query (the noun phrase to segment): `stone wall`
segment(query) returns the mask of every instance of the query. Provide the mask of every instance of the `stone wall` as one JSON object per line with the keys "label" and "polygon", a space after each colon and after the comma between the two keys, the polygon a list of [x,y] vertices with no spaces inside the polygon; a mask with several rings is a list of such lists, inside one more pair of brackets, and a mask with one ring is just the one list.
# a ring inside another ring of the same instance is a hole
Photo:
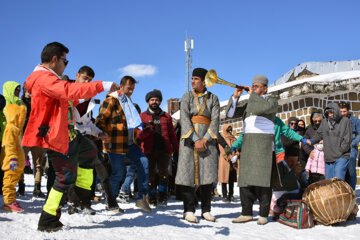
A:
{"label": "stone wall", "polygon": [[[336,92],[329,95],[316,94],[301,96],[285,99],[279,99],[278,111],[277,116],[283,120],[287,125],[287,119],[292,116],[305,121],[306,125],[310,125],[310,116],[314,110],[322,111],[330,102],[340,103],[342,101],[350,102],[351,110],[355,117],[359,117],[360,109],[360,93],[356,92]],[[237,136],[242,132],[243,128],[243,122],[239,119],[232,119],[228,120],[222,119],[221,120],[220,132],[222,129],[222,125],[226,123],[233,125],[233,134]],[[225,111],[225,106],[220,110]],[[222,114],[223,116],[226,114]]]}

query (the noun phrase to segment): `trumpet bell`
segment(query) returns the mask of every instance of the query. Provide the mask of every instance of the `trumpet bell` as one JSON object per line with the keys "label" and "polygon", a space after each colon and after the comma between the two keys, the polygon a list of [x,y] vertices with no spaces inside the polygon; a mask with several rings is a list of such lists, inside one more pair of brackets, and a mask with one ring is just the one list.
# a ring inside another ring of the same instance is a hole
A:
{"label": "trumpet bell", "polygon": [[205,77],[205,83],[207,87],[211,87],[216,83],[218,79],[217,74],[215,70],[212,69],[208,71]]}

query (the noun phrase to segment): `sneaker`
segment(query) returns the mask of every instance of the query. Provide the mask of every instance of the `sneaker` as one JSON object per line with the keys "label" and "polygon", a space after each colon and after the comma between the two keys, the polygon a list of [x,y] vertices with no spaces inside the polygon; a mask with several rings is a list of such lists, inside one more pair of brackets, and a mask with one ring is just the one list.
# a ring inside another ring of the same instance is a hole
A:
{"label": "sneaker", "polygon": [[206,212],[202,214],[202,218],[206,220],[207,221],[215,222],[216,220],[217,219],[213,216],[212,216],[210,212]]}
{"label": "sneaker", "polygon": [[107,205],[105,209],[108,211],[110,211],[114,213],[124,213],[124,210],[122,208],[118,207],[109,207]]}
{"label": "sneaker", "polygon": [[118,201],[118,202],[126,204],[130,203],[130,195],[123,192],[120,192],[117,199]]}
{"label": "sneaker", "polygon": [[198,221],[194,213],[192,212],[185,212],[184,215],[184,219],[189,222],[192,223],[198,223]]}
{"label": "sneaker", "polygon": [[228,198],[229,202],[234,202],[235,203],[239,201],[237,200],[232,196]]}
{"label": "sneaker", "polygon": [[259,218],[257,222],[258,225],[264,225],[268,223],[267,217],[259,217]]}
{"label": "sneaker", "polygon": [[167,200],[161,200],[163,201],[159,201],[157,204],[157,207],[163,208],[167,207]]}
{"label": "sneaker", "polygon": [[233,223],[243,223],[248,222],[253,220],[253,217],[252,216],[240,215],[239,217],[234,219],[232,222]]}
{"label": "sneaker", "polygon": [[86,215],[95,215],[96,213],[96,211],[95,210],[90,207],[92,206],[86,205],[82,205],[81,210],[82,208],[82,213]]}
{"label": "sneaker", "polygon": [[222,200],[223,202],[228,203],[230,202],[229,198],[225,197],[223,197]]}
{"label": "sneaker", "polygon": [[144,194],[142,198],[137,200],[135,205],[141,209],[147,212],[152,212],[152,210],[149,205],[149,204],[145,195]]}
{"label": "sneaker", "polygon": [[24,210],[19,204],[17,201],[13,201],[15,202],[8,204],[4,204],[2,208],[3,210],[13,212],[23,212]]}

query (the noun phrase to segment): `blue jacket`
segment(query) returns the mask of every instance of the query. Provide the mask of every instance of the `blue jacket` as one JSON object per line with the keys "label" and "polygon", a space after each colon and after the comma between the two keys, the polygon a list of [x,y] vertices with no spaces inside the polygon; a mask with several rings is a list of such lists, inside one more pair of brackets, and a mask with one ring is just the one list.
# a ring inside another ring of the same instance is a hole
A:
{"label": "blue jacket", "polygon": [[357,147],[360,141],[360,120],[356,117],[351,115],[350,118],[351,125],[352,129],[352,147]]}

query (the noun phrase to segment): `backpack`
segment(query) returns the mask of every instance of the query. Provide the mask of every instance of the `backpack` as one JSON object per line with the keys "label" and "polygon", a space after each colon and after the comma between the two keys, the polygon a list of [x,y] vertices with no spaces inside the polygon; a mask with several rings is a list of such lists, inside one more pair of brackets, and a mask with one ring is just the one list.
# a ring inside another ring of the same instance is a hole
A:
{"label": "backpack", "polygon": [[283,211],[275,216],[274,215],[274,220],[278,222],[294,228],[301,229],[312,228],[314,225],[313,217],[310,208],[305,201],[301,200],[282,200],[279,206],[283,208]]}

